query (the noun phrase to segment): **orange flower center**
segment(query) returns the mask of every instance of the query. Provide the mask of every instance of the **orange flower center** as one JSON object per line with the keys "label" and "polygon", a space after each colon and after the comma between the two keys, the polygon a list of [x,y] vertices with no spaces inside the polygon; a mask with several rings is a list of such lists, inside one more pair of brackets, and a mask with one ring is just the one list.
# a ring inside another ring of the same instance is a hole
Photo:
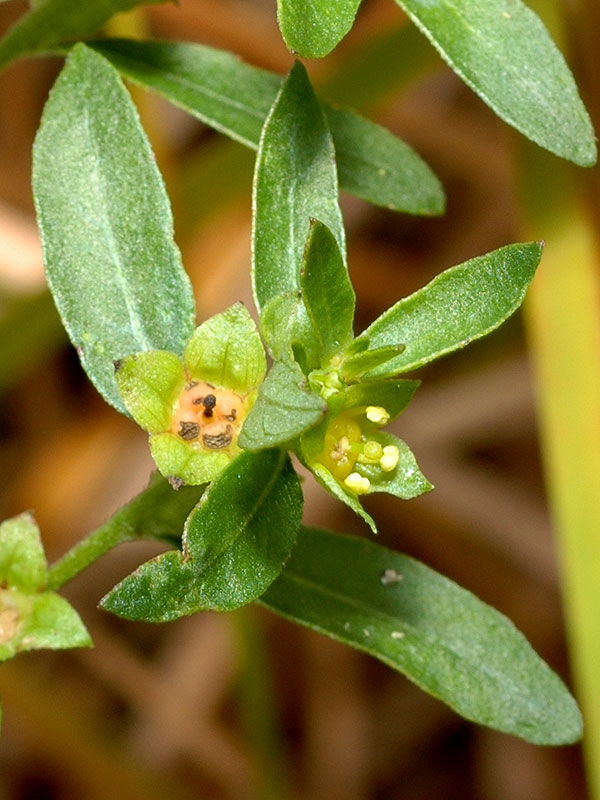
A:
{"label": "orange flower center", "polygon": [[209,450],[222,450],[228,448],[236,441],[246,413],[245,400],[235,392],[201,381],[190,381],[186,385],[176,404],[171,424],[171,431],[185,441],[197,444]]}

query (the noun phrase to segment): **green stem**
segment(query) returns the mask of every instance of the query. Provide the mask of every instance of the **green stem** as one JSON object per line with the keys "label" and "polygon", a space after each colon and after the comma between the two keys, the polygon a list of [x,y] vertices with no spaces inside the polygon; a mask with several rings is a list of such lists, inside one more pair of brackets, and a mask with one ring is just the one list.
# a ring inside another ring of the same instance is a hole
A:
{"label": "green stem", "polygon": [[47,589],[55,591],[77,575],[104,554],[119,544],[140,539],[152,539],[162,541],[177,546],[180,541],[182,529],[187,517],[199,500],[206,486],[192,486],[183,488],[176,492],[171,487],[161,476],[153,475],[148,488],[142,492],[104,524],[86,537],[48,569]]}
{"label": "green stem", "polygon": [[77,575],[104,554],[119,544],[139,538],[143,538],[133,531],[120,528],[109,523],[91,533],[78,543],[62,557],[49,568],[47,580],[47,589],[55,591]]}

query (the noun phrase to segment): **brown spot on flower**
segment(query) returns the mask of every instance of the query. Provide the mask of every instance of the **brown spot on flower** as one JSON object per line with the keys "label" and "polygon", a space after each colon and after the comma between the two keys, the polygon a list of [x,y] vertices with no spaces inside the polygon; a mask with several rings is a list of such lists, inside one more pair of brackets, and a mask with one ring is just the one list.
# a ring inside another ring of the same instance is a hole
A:
{"label": "brown spot on flower", "polygon": [[199,423],[195,422],[187,421],[181,421],[180,423],[179,436],[185,440],[190,441],[198,438],[200,431],[200,427]]}
{"label": "brown spot on flower", "polygon": [[231,444],[233,437],[233,429],[231,425],[226,425],[225,428],[217,433],[205,433],[202,437],[203,444],[210,449],[222,449],[227,447]]}

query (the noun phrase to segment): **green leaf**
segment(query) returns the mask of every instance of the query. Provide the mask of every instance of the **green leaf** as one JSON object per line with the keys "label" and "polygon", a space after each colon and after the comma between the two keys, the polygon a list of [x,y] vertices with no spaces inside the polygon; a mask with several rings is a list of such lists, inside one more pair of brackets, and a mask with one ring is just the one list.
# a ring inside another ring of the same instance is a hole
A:
{"label": "green leaf", "polygon": [[185,380],[183,365],[181,359],[171,352],[154,350],[140,353],[115,362],[116,380],[125,407],[134,420],[145,430],[151,433],[158,433],[166,431],[170,426],[174,405],[184,386]]}
{"label": "green leaf", "polygon": [[[122,74],[137,83],[159,93],[208,125],[252,148],[257,149],[264,120],[281,86],[281,76],[245,64],[232,54],[197,44],[185,43],[106,39],[88,43],[113,63]],[[417,214],[441,214],[445,204],[443,188],[431,170],[409,146],[385,129],[350,111],[340,110],[324,105],[334,141],[341,188],[375,204],[398,211]]]}
{"label": "green leaf", "polygon": [[255,323],[243,304],[237,303],[225,311],[212,317],[197,328],[185,349],[184,364],[191,378],[203,380],[236,392],[246,393],[256,390],[266,374],[266,360],[264,350]]}
{"label": "green leaf", "polygon": [[334,147],[327,124],[304,67],[297,61],[283,85],[265,122],[256,162],[253,197],[253,287],[257,306],[260,310],[270,299],[280,294],[298,289],[305,246],[312,218],[317,219],[329,227],[341,251],[345,255],[345,236],[338,200],[338,189]]}
{"label": "green leaf", "polygon": [[382,431],[378,431],[370,434],[369,438],[378,442],[383,446],[389,445],[397,447],[399,452],[399,458],[397,466],[391,472],[383,472],[380,467],[367,464],[356,463],[354,469],[361,475],[368,478],[371,484],[367,494],[382,493],[387,493],[405,500],[412,499],[430,491],[434,488],[420,470],[414,455],[406,443],[393,435]]}
{"label": "green leaf", "polygon": [[352,338],[355,301],[355,296],[345,263],[334,236],[326,226],[319,222],[312,220],[309,236],[306,246],[301,277],[302,297],[311,321],[315,339],[318,343],[319,365],[325,364],[334,355]]}
{"label": "green leaf", "polygon": [[373,322],[359,338],[366,336],[372,349],[403,343],[406,347],[398,357],[371,371],[370,376],[388,376],[411,370],[464,346],[494,330],[520,306],[542,255],[542,242],[509,245],[444,271],[423,288],[398,302]]}
{"label": "green leaf", "polygon": [[394,211],[427,216],[443,214],[445,207],[445,197],[442,185],[430,168],[409,145],[384,128],[347,109],[324,106],[334,141],[337,156],[338,176],[341,188],[365,200]]}
{"label": "green leaf", "polygon": [[38,0],[32,4],[32,11],[20,18],[0,42],[0,69],[18,57],[50,49],[65,41],[83,37],[96,31],[115,13],[126,11],[138,5],[159,3],[164,0],[93,0],[93,2],[82,2],[78,0]]}
{"label": "green leaf", "polygon": [[230,610],[252,601],[262,594],[280,572],[295,542],[302,515],[302,495],[299,483],[288,456],[279,449],[241,455],[211,486],[204,499],[188,517],[184,539],[184,553],[170,551],[143,565],[111,591],[100,603],[105,609],[130,619],[153,621],[167,621],[205,609]]}
{"label": "green leaf", "polygon": [[47,564],[39,529],[35,520],[31,514],[24,513],[0,523],[0,586],[11,587],[27,594],[38,592],[44,587],[46,580]]}
{"label": "green leaf", "polygon": [[579,96],[574,80],[561,54],[555,46],[541,20],[519,0],[462,0],[459,4],[446,0],[427,2],[420,0],[395,0],[423,32],[453,69],[499,116],[526,136],[557,155],[583,166],[590,166],[596,162],[596,148],[592,124]]}
{"label": "green leaf", "polygon": [[136,111],[115,70],[98,54],[81,44],[75,47],[49,98],[34,148],[33,186],[49,284],[64,323],[84,367],[101,394],[120,411],[125,411],[114,376],[113,361],[129,354],[152,349],[169,350],[181,354],[194,326],[194,301],[190,282],[182,267],[180,254],[173,240],[173,222],[166,192]]}
{"label": "green leaf", "polygon": [[286,444],[320,421],[326,413],[327,406],[320,396],[306,389],[306,379],[299,367],[293,362],[276,362],[259,390],[258,397],[243,426],[239,439],[240,447],[251,450],[257,450]]}
{"label": "green leaf", "polygon": [[424,690],[443,701],[465,718],[538,744],[557,745],[575,742],[581,735],[582,725],[578,707],[557,675],[550,670],[508,619],[473,595],[417,561],[366,540],[303,528],[291,559],[277,580],[259,602],[277,613],[373,655],[404,674]]}
{"label": "green leaf", "polygon": [[361,0],[277,0],[277,14],[282,35],[289,49],[305,58],[321,58],[331,52],[352,27]]}
{"label": "green leaf", "polygon": [[370,349],[345,357],[341,365],[340,370],[343,379],[348,382],[353,381],[380,366],[386,364],[404,351],[405,345],[400,344],[396,345],[388,345],[380,348]]}
{"label": "green leaf", "polygon": [[53,592],[43,592],[39,594],[26,594],[10,588],[0,591],[0,661],[6,660],[21,652],[41,648],[58,649],[92,646],[92,641],[79,616],[66,600]]}

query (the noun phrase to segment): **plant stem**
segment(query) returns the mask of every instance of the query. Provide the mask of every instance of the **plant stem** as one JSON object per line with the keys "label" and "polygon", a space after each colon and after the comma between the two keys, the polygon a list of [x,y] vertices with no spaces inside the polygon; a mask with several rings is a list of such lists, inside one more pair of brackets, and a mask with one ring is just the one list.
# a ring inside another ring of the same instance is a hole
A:
{"label": "plant stem", "polygon": [[190,486],[174,491],[165,479],[156,474],[152,478],[148,487],[120,510],[109,520],[78,543],[60,559],[49,568],[47,586],[48,590],[56,590],[73,578],[101,556],[119,544],[139,539],[165,541],[173,546],[178,546],[186,518],[199,500],[206,486]]}
{"label": "plant stem", "polygon": [[47,589],[55,591],[77,575],[103,555],[119,544],[141,538],[135,531],[129,530],[113,525],[109,522],[91,533],[77,544],[49,568],[47,580]]}

